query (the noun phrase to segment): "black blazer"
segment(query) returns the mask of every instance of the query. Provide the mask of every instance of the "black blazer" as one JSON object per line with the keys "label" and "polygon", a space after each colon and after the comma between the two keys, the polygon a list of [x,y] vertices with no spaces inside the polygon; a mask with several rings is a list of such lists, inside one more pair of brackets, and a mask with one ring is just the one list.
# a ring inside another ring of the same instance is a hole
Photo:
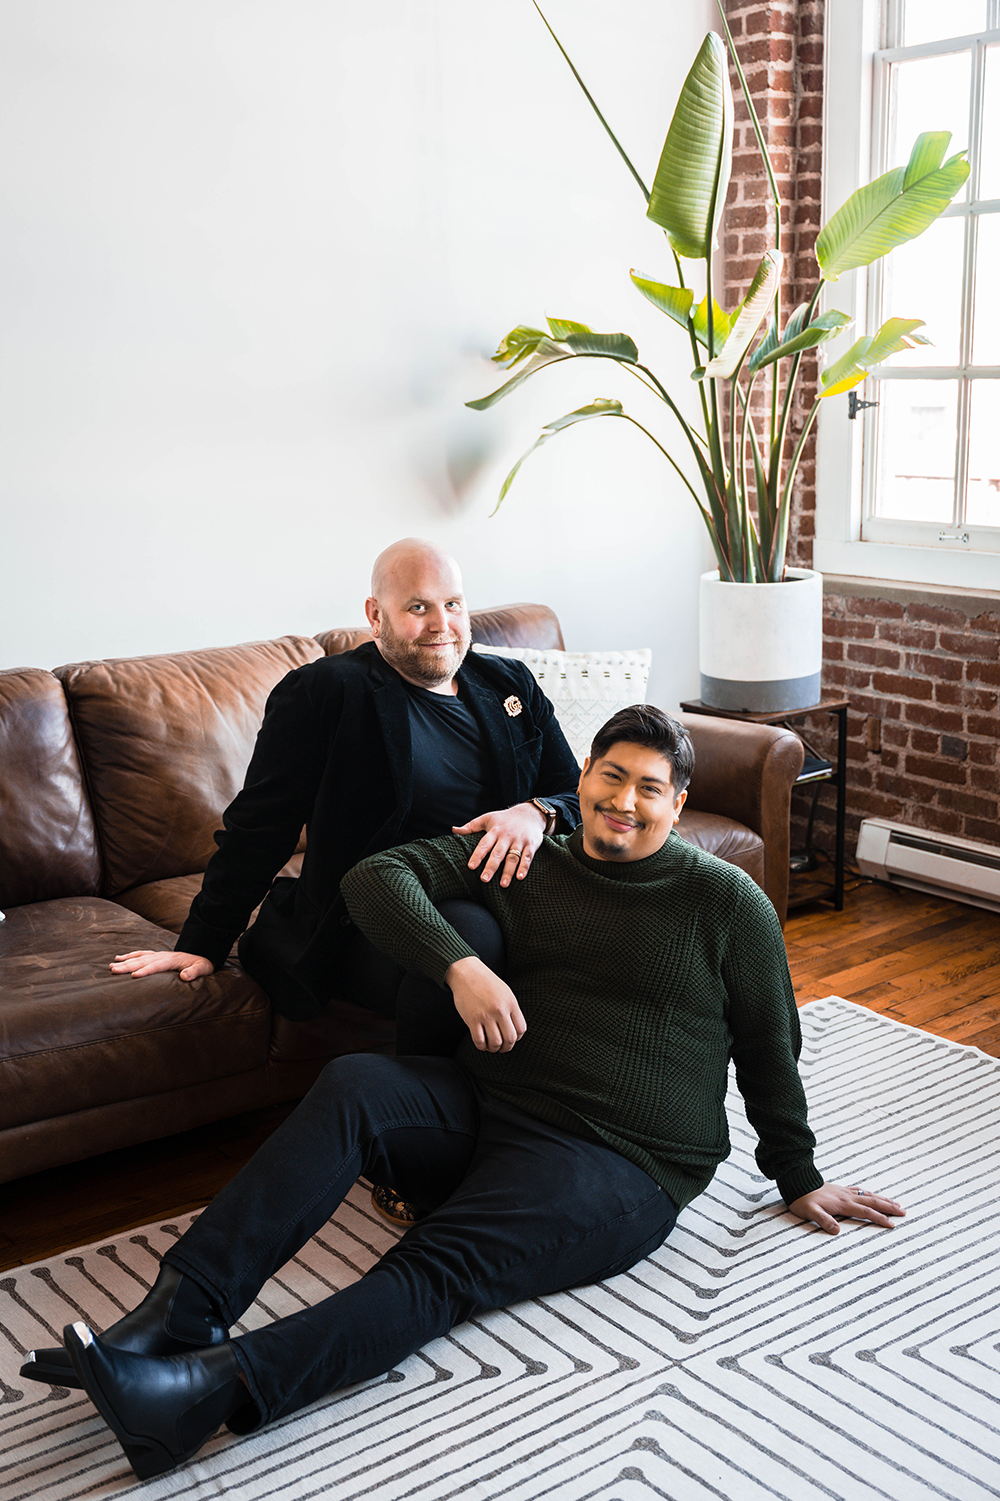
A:
{"label": "black blazer", "polygon": [[[221,966],[240,932],[240,960],[281,1013],[299,1019],[318,1013],[337,989],[337,961],[352,929],[339,889],[341,877],[363,857],[398,845],[412,799],[412,760],[406,690],[398,674],[385,663],[374,644],[368,642],[351,652],[324,658],[290,672],[270,694],[244,786],[223,816],[224,829],[215,835],[218,846],[176,945],[178,951],[203,955]],[[468,703],[490,746],[505,807],[538,794],[555,802],[568,829],[580,821],[576,788],[580,771],[548,701],[523,662],[469,653],[459,673]],[[308,839],[300,878],[274,878],[295,849],[305,824]],[[512,718],[503,704],[513,694],[523,709]],[[243,934],[253,908],[264,899],[257,921]]]}

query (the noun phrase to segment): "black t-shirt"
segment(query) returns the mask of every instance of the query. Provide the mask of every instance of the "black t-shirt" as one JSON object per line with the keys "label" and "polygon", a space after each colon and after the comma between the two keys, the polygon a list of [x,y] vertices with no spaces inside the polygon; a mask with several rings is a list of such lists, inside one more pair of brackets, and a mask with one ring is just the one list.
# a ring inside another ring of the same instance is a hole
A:
{"label": "black t-shirt", "polygon": [[443,695],[406,683],[412,748],[413,796],[410,813],[403,830],[404,840],[440,836],[499,805],[494,767],[479,724],[460,695]]}

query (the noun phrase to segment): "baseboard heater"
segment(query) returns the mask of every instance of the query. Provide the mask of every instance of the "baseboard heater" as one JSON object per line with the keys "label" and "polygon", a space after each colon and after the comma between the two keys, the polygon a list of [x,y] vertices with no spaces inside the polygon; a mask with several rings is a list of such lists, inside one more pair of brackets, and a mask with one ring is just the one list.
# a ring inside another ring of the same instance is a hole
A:
{"label": "baseboard heater", "polygon": [[877,818],[862,821],[857,848],[857,862],[862,873],[875,879],[909,887],[931,894],[946,896],[993,911],[1000,911],[1000,848],[972,841],[933,834]]}

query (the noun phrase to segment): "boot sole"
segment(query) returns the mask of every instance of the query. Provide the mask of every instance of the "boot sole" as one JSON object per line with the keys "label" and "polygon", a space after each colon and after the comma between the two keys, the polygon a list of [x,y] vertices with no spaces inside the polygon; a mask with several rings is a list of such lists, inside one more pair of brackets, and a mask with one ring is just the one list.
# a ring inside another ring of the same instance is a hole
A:
{"label": "boot sole", "polygon": [[82,1384],[67,1356],[66,1363],[37,1359],[25,1361],[20,1368],[20,1378],[75,1390],[82,1389]]}
{"label": "boot sole", "polygon": [[[30,1352],[34,1358],[26,1360],[22,1365],[19,1372],[21,1379],[67,1388],[73,1390],[84,1389],[66,1351],[44,1350]],[[154,1352],[160,1354],[184,1353],[196,1347],[185,1341],[175,1340],[170,1347]],[[225,1336],[225,1331],[221,1331],[217,1342],[221,1343]],[[65,1355],[65,1360],[59,1360],[58,1355]],[[135,1353],[152,1353],[144,1350]]]}

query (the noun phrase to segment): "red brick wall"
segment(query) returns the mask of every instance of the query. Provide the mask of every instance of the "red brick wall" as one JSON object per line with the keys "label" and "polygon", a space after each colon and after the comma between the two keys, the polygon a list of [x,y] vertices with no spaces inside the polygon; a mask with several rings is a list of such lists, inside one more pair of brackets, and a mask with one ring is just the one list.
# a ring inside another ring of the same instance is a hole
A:
{"label": "red brick wall", "polygon": [[[853,855],[857,829],[864,815],[879,816],[933,831],[1000,845],[1000,759],[997,754],[1000,699],[1000,599],[937,594],[921,589],[828,578],[824,612],[824,692],[849,699],[848,854]],[[775,0],[769,4],[725,0],[726,15],[768,140],[786,214],[781,245],[786,254],[786,310],[811,295],[817,273],[811,250],[820,224],[824,0]],[[724,226],[723,251],[728,307],[744,292],[764,250],[772,243],[767,186],[745,108],[737,98],[734,174]],[[815,458],[811,441],[799,473],[788,561],[811,567],[815,514]],[[820,715],[805,728],[817,750],[832,757],[835,746],[832,720]],[[833,800],[821,793],[816,843],[832,846]],[[794,820],[793,845],[802,839],[804,803]],[[803,361],[801,387],[810,385],[814,374]],[[800,432],[807,404],[794,414]]]}
{"label": "red brick wall", "polygon": [[903,587],[829,582],[825,599],[824,686],[832,693],[849,699],[849,828],[855,833],[862,816],[877,816],[936,832],[1000,845],[1000,769],[998,765],[998,691],[1000,687],[1000,600],[914,593]]}
{"label": "red brick wall", "polygon": [[[782,316],[813,294],[817,270],[812,248],[820,225],[822,157],[823,26],[824,0],[776,0],[770,4],[725,0],[726,15],[765,136],[782,203],[791,207],[783,216],[781,248],[786,258]],[[769,187],[736,74],[731,70],[736,107],[732,179],[723,228],[724,271],[729,309],[745,294],[764,252],[774,243],[773,212]],[[799,466],[789,563],[811,567],[815,519],[815,447],[811,436]],[[799,398],[792,412],[787,450],[790,454],[813,401]],[[812,391],[816,376],[815,354],[808,354],[801,365],[798,391]],[[766,395],[765,381],[757,379],[758,411]]]}

